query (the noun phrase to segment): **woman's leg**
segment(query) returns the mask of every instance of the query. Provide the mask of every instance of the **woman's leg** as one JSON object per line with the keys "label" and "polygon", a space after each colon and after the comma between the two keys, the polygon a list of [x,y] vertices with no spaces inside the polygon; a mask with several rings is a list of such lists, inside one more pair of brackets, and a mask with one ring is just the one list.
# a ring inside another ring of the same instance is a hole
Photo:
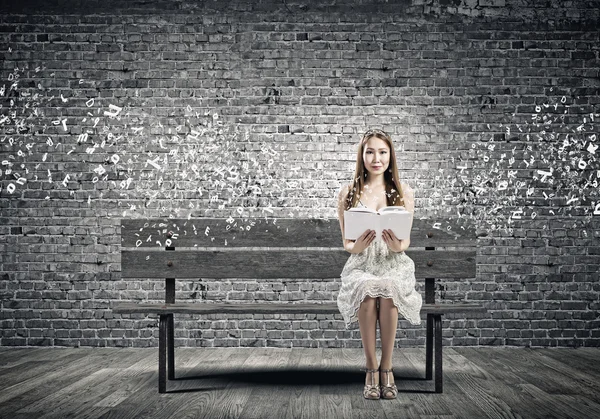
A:
{"label": "woman's leg", "polygon": [[[396,334],[398,319],[398,310],[394,305],[392,299],[380,298],[380,308],[379,313],[380,331],[382,347],[382,356],[380,366],[383,369],[390,369],[392,366],[392,357]],[[382,374],[383,383],[387,383],[388,376],[390,384],[394,384],[393,373],[386,374]]]}
{"label": "woman's leg", "polygon": [[[366,359],[366,368],[371,369],[377,369],[376,344],[376,331],[377,317],[376,298],[374,298],[367,296],[363,301],[358,311],[359,328],[360,332]],[[374,374],[368,373],[366,377],[365,384],[371,384],[371,376],[373,376],[374,384],[379,384],[379,377],[377,373]]]}

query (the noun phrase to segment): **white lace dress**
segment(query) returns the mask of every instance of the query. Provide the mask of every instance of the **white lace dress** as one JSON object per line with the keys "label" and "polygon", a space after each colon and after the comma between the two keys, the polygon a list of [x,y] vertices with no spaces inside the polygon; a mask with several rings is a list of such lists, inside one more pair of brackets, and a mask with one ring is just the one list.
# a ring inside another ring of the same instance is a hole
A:
{"label": "white lace dress", "polygon": [[[422,304],[422,296],[416,289],[415,266],[413,260],[403,252],[397,253],[389,250],[383,238],[376,238],[363,252],[356,254],[351,254],[342,271],[341,276],[342,285],[337,298],[337,305],[348,329],[351,324],[358,321],[358,309],[366,296],[375,297],[392,298],[394,305],[398,308],[399,314],[413,325],[421,325],[420,311]],[[359,202],[360,207],[365,205]]]}

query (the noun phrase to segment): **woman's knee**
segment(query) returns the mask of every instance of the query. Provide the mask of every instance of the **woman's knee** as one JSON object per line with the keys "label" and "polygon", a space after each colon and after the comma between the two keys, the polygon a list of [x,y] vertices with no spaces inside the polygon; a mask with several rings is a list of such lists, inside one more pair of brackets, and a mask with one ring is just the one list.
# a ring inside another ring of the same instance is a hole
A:
{"label": "woman's knee", "polygon": [[394,305],[393,300],[394,299],[388,298],[380,298],[380,310],[397,310],[397,307]]}
{"label": "woman's knee", "polygon": [[360,306],[360,309],[364,311],[368,311],[375,310],[376,306],[377,298],[369,297],[371,296],[366,296],[362,302]]}

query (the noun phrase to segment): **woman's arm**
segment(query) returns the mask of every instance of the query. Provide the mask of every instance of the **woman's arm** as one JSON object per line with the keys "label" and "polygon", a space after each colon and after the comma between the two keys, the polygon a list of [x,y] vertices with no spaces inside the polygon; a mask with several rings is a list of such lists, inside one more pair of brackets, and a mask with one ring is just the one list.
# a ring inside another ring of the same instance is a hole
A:
{"label": "woman's arm", "polygon": [[[412,223],[414,220],[414,205],[415,207],[414,191],[407,183],[401,184],[403,193],[405,209],[413,214],[413,218],[411,221],[411,230],[412,228]],[[407,239],[401,240],[402,244],[401,248],[401,252],[402,252],[408,249],[410,245],[410,237]]]}
{"label": "woman's arm", "polygon": [[343,185],[338,195],[338,204],[337,208],[338,216],[340,222],[340,226],[342,237],[343,245],[344,249],[350,253],[353,253],[352,249],[353,250],[355,242],[354,240],[348,240],[344,238],[344,215],[345,205],[346,199],[350,190],[351,185]]}
{"label": "woman's arm", "polygon": [[414,191],[408,184],[404,183],[402,184],[401,184],[403,195],[404,201],[404,205],[407,211],[410,211],[414,216],[414,212],[415,200]]}

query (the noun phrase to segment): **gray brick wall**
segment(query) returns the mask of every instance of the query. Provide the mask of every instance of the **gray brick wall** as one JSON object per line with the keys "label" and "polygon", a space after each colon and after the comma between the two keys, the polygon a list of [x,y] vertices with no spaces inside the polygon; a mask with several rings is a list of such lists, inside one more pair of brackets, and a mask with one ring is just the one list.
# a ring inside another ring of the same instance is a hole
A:
{"label": "gray brick wall", "polygon": [[[366,129],[379,126],[392,133],[399,157],[400,177],[416,189],[417,215],[442,221],[450,217],[489,232],[480,242],[477,277],[467,282],[442,281],[435,293],[439,301],[483,301],[490,310],[484,317],[445,316],[443,345],[598,346],[600,339],[598,312],[600,244],[598,181],[600,170],[594,148],[600,117],[599,9],[596,1],[570,1],[490,0],[334,1],[191,2],[187,1],[124,2],[107,0],[60,2],[35,1],[3,2],[0,6],[0,258],[0,345],[99,346],[157,346],[156,317],[114,315],[110,307],[117,300],[159,300],[165,288],[161,281],[125,281],[120,278],[120,217],[243,217],[262,216],[333,217],[337,189],[352,176],[357,141]],[[346,331],[340,315],[176,316],[178,346],[254,346],[361,347],[358,328]],[[310,283],[237,280],[219,282],[203,279],[177,284],[178,301],[210,300],[336,300],[339,277]],[[424,329],[399,322],[397,346],[424,345]],[[240,174],[241,186],[232,179]]]}

